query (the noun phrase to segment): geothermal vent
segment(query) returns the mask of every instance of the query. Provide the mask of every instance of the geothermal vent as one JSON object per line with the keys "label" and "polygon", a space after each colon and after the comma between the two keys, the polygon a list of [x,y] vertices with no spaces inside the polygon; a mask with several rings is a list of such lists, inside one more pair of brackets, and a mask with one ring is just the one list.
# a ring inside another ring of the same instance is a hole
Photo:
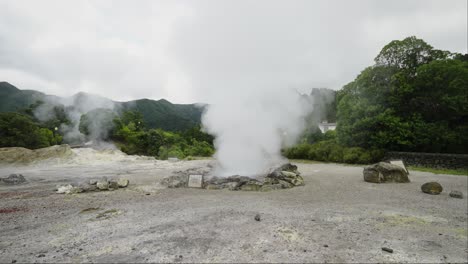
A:
{"label": "geothermal vent", "polygon": [[242,176],[236,175],[228,177],[224,177],[208,176],[207,171],[198,171],[190,170],[179,172],[175,175],[169,177],[162,180],[161,184],[170,188],[195,187],[213,190],[223,189],[249,191],[268,191],[282,189],[292,188],[292,187],[304,185],[304,181],[297,169],[297,166],[288,163],[273,169],[266,175],[260,175],[253,177]]}

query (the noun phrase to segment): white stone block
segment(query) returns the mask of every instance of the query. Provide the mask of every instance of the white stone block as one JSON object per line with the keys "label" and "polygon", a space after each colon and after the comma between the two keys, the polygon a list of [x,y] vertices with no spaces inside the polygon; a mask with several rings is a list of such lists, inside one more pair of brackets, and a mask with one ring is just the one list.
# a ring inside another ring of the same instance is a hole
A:
{"label": "white stone block", "polygon": [[189,175],[188,186],[188,187],[193,188],[202,188],[203,184],[203,176],[201,175]]}

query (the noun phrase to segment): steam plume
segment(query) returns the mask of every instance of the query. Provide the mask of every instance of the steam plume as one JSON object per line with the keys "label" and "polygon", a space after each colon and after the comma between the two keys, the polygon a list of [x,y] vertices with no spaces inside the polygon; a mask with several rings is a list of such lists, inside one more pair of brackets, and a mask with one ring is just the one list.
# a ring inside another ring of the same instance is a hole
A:
{"label": "steam plume", "polygon": [[215,142],[216,152],[215,156],[219,162],[219,166],[215,172],[215,176],[225,176],[236,175],[253,176],[265,173],[273,166],[286,161],[281,155],[281,148],[294,144],[304,129],[304,118],[312,108],[300,94],[292,90],[284,89],[267,90],[258,88],[256,94],[238,93],[234,92],[208,107],[202,118],[202,122],[205,129],[216,137]]}

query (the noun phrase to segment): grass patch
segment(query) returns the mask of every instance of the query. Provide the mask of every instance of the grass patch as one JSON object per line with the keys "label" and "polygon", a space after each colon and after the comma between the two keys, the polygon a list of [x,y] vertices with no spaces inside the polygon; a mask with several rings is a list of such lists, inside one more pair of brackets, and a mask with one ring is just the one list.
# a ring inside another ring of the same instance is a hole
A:
{"label": "grass patch", "polygon": [[436,174],[444,174],[455,175],[468,176],[468,170],[458,169],[459,170],[453,169],[440,169],[424,167],[410,166],[408,166],[408,169],[411,170],[425,172],[430,172]]}

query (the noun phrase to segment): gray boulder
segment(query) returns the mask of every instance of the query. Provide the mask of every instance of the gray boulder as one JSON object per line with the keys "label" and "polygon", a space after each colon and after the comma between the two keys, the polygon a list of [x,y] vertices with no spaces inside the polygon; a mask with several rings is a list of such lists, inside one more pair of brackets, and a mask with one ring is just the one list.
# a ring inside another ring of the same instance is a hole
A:
{"label": "gray boulder", "polygon": [[363,171],[364,181],[374,183],[384,183],[389,182],[402,183],[406,183],[410,182],[407,171],[399,166],[384,162],[381,162],[365,167]]}
{"label": "gray boulder", "polygon": [[26,182],[26,180],[22,174],[10,174],[9,176],[4,178],[0,178],[0,185],[14,185],[21,184]]}
{"label": "gray boulder", "polygon": [[437,182],[428,182],[424,184],[421,187],[422,192],[434,195],[438,195],[439,194],[443,191],[443,187]]}

